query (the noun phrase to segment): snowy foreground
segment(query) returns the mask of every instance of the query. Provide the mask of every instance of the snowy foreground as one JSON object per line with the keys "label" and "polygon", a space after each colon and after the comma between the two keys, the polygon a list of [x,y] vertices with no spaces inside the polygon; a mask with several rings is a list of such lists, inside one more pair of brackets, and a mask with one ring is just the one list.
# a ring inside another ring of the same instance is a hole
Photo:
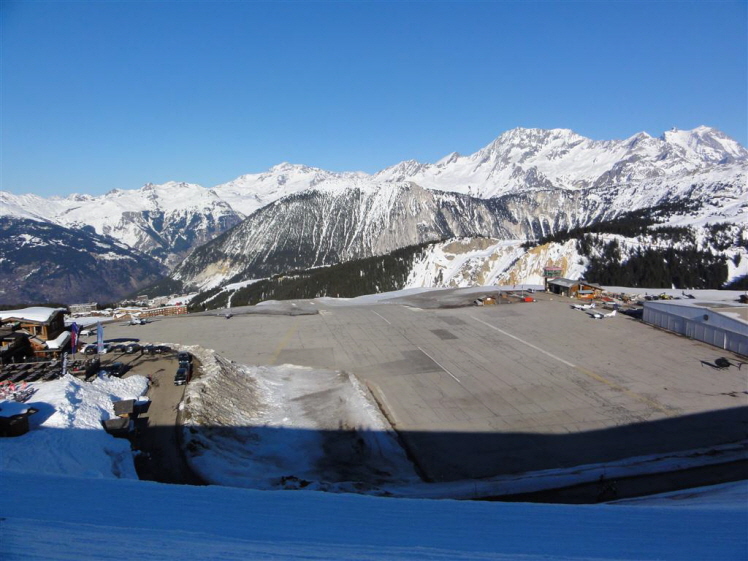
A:
{"label": "snowy foreground", "polygon": [[748,517],[746,509],[734,502],[689,506],[688,502],[673,500],[671,506],[629,506],[615,505],[575,506],[394,499],[303,491],[288,492],[247,490],[222,487],[185,487],[127,480],[87,479],[4,472],[0,480],[1,520],[0,559],[119,560],[132,556],[138,559],[211,559],[244,560],[250,559],[467,560],[503,559],[507,560],[620,559],[725,560],[746,558]]}
{"label": "snowy foreground", "polygon": [[[31,418],[32,432],[20,437],[0,439],[0,559],[119,560],[126,559],[303,559],[502,560],[625,559],[721,560],[748,559],[748,481],[607,504],[582,506],[390,498],[306,490],[289,491],[246,489],[224,486],[191,487],[137,481],[128,442],[107,436],[99,422],[113,416],[112,400],[136,398],[146,390],[146,380],[138,375],[124,379],[99,379],[90,384],[70,377],[42,384],[28,403],[40,411]],[[289,368],[263,371],[230,365],[246,378],[232,381],[252,385],[267,407],[246,421],[287,426],[290,422],[271,405],[281,399],[295,400],[294,422],[304,426],[324,420],[301,395],[307,391],[305,377],[316,371]],[[365,392],[352,381],[339,402],[353,400],[349,415],[360,428],[374,429],[379,421],[374,411],[367,411]],[[238,464],[222,461],[219,447],[194,463],[230,484],[243,484],[229,479]],[[302,460],[317,444],[312,440],[281,443],[275,450],[286,462]],[[283,389],[272,382],[289,374],[299,375],[299,384]],[[234,413],[230,404],[208,422],[230,421]],[[372,450],[389,444],[386,436],[368,445]],[[258,472],[251,474],[256,483],[273,479]],[[269,469],[271,462],[259,463],[259,469]],[[329,389],[339,385],[333,376]],[[208,383],[202,396],[213,390]],[[219,358],[211,368],[219,368]]]}
{"label": "snowy foreground", "polygon": [[[113,438],[102,429],[101,422],[115,417],[112,402],[124,399],[139,399],[147,390],[147,379],[141,376],[132,376],[125,379],[111,378],[98,378],[90,384],[69,375],[54,381],[30,384],[36,391],[25,405],[37,409],[37,413],[29,417],[30,432],[18,438],[0,438],[0,471],[14,471],[26,474],[39,473],[101,478],[137,478],[130,446],[127,440]],[[15,404],[0,403],[0,411]]]}
{"label": "snowy foreground", "polygon": [[98,380],[91,385],[69,377],[43,385],[30,402],[40,410],[28,435],[0,441],[0,559],[117,560],[133,555],[140,559],[267,559],[375,559],[486,560],[640,559],[707,560],[745,559],[748,555],[748,482],[743,482],[624,501],[619,504],[580,506],[389,498],[304,491],[265,491],[218,486],[198,487],[167,485],[134,480],[134,470],[127,443],[107,436],[98,421],[112,416],[111,399],[138,397],[145,389],[144,378]]}

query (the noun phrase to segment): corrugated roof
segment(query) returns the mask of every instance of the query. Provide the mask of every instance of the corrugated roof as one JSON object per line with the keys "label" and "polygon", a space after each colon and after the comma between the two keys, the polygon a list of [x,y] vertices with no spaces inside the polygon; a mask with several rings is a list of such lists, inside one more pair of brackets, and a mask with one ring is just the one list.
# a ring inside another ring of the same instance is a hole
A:
{"label": "corrugated roof", "polygon": [[740,322],[744,324],[748,324],[748,305],[734,304],[723,302],[718,302],[703,300],[656,300],[644,302],[644,306],[657,309],[680,308],[705,309]]}
{"label": "corrugated roof", "polygon": [[566,287],[568,288],[578,283],[579,281],[563,278],[557,278],[549,281],[548,282],[549,285],[556,285]]}

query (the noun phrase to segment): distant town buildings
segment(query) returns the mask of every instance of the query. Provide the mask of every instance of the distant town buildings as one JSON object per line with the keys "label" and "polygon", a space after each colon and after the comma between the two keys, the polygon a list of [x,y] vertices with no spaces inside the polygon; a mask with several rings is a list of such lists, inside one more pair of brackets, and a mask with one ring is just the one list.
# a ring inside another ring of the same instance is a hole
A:
{"label": "distant town buildings", "polygon": [[97,311],[98,305],[96,302],[89,302],[91,303],[73,304],[69,305],[70,313],[73,315],[80,315],[89,313]]}

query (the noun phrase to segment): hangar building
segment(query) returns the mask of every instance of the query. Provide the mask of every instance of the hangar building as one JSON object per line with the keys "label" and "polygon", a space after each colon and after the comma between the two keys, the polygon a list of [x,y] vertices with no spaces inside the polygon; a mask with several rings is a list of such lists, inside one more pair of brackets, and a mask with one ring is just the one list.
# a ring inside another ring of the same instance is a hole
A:
{"label": "hangar building", "polygon": [[721,302],[693,301],[653,301],[644,303],[643,321],[650,324],[718,347],[748,357],[748,306]]}

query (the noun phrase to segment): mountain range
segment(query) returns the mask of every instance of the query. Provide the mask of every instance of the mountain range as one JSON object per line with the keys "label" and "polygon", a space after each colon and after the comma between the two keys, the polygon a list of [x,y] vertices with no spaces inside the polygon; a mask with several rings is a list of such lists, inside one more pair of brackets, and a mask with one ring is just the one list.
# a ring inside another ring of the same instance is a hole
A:
{"label": "mountain range", "polygon": [[186,183],[149,184],[137,190],[116,190],[97,197],[86,195],[46,198],[0,192],[0,214],[12,219],[23,218],[108,236],[172,269],[171,277],[187,285],[206,288],[230,279],[264,276],[292,268],[305,268],[386,253],[403,246],[450,238],[483,236],[499,239],[533,238],[667,202],[680,203],[666,222],[673,224],[703,224],[707,222],[730,222],[745,227],[748,222],[747,188],[748,150],[716,129],[700,127],[690,131],[671,130],[656,138],[642,132],[625,140],[595,141],[565,129],[512,129],[472,155],[449,154],[434,164],[405,161],[374,174],[358,172],[335,173],[312,167],[282,163],[263,173],[245,175],[227,183],[208,188]]}

